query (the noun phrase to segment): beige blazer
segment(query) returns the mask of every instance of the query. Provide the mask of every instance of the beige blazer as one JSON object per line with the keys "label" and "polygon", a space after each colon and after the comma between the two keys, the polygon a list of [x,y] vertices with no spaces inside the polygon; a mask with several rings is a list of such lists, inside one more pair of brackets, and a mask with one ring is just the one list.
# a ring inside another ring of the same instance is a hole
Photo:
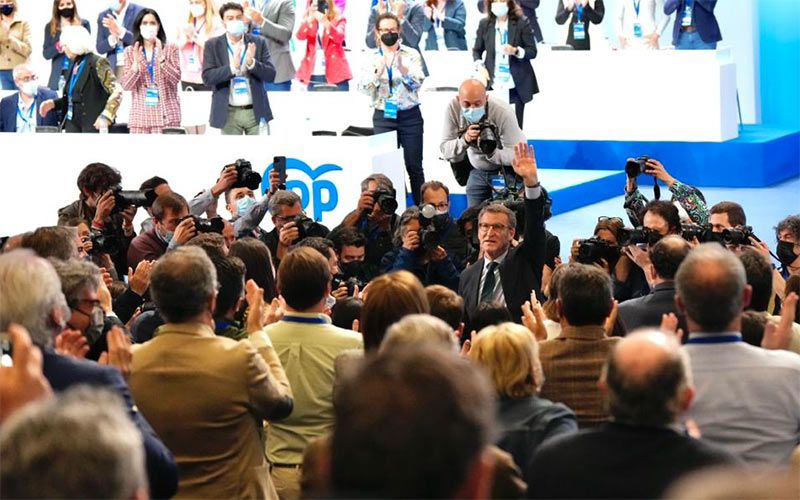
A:
{"label": "beige blazer", "polygon": [[32,51],[30,26],[27,21],[14,19],[11,24],[8,36],[4,37],[2,31],[0,31],[0,70],[7,70],[11,69],[27,60]]}

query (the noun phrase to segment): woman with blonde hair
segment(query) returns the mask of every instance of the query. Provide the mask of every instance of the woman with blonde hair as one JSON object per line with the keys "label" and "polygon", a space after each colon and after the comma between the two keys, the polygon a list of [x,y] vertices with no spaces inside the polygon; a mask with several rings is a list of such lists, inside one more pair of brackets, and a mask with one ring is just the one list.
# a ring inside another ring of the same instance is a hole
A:
{"label": "woman with blonde hair", "polygon": [[511,454],[522,471],[526,470],[529,461],[539,445],[557,435],[577,432],[577,423],[574,413],[565,405],[540,398],[538,394],[544,382],[544,377],[538,353],[538,345],[530,331],[521,325],[510,323],[487,327],[480,331],[473,342],[469,357],[484,368],[499,396],[497,417],[498,431],[497,446]]}

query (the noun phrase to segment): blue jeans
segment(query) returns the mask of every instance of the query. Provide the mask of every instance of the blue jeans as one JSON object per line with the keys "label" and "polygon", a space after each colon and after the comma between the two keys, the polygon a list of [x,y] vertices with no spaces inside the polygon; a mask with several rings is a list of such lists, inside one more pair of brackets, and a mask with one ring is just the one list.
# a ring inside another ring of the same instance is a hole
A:
{"label": "blue jeans", "polygon": [[[491,178],[496,175],[500,174],[501,170],[482,170],[474,168],[470,171],[466,186],[467,206],[471,207],[479,205],[484,201],[492,198],[493,190],[491,183]],[[521,181],[514,173],[511,167],[504,167],[505,184],[510,189],[514,187],[519,188]],[[512,185],[516,182],[516,186]]]}
{"label": "blue jeans", "polygon": [[[311,75],[310,82],[308,86],[308,91],[315,91],[314,86],[314,82],[325,83],[327,82],[324,76],[320,75]],[[349,80],[346,80],[335,84],[338,91],[349,91]]]}
{"label": "blue jeans", "polygon": [[675,49],[680,50],[715,50],[717,46],[717,42],[704,42],[700,37],[699,32],[690,32],[680,31],[678,39],[675,45]]}
{"label": "blue jeans", "polygon": [[264,86],[265,90],[270,91],[291,91],[291,80],[279,83],[268,82],[264,82]]}
{"label": "blue jeans", "polygon": [[10,70],[0,70],[0,89],[5,90],[16,90],[16,86],[13,80],[13,70],[9,69]]}

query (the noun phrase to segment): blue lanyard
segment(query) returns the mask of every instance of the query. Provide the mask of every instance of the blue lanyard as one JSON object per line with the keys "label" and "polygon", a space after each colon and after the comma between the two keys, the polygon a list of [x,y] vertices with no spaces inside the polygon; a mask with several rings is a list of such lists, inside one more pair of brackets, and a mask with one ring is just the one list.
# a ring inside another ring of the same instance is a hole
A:
{"label": "blue lanyard", "polygon": [[215,321],[215,330],[220,330],[233,326],[235,326],[232,322],[224,320],[218,320],[220,321]]}
{"label": "blue lanyard", "polygon": [[86,59],[83,59],[75,72],[74,70],[72,75],[71,73],[68,88],[68,97],[71,102],[75,85],[81,74],[85,65]]}
{"label": "blue lanyard", "polygon": [[[392,83],[393,77],[393,66],[397,53],[397,52],[393,55],[392,63],[389,67],[385,65],[385,60],[384,65],[386,66],[387,72],[389,84],[389,95],[391,96],[393,93],[393,87]],[[379,52],[383,57],[382,47],[379,47]]]}
{"label": "blue lanyard", "polygon": [[633,0],[633,3],[635,11],[637,18],[639,17],[640,8],[641,0]]}
{"label": "blue lanyard", "polygon": [[690,338],[686,343],[689,344],[714,344],[729,343],[742,342],[741,336],[735,335],[725,335],[721,336],[699,337]]}
{"label": "blue lanyard", "polygon": [[144,57],[146,67],[150,77],[150,82],[153,83],[154,81],[154,63],[155,47],[154,45],[151,55],[150,63],[148,65],[146,57],[146,52],[144,47],[142,47],[142,53]]}
{"label": "blue lanyard", "polygon": [[508,32],[507,28],[501,31],[500,27],[498,25],[497,29],[498,33],[500,36],[502,45],[506,45],[508,42]]}
{"label": "blue lanyard", "polygon": [[577,6],[576,4],[577,16],[577,22],[580,22],[582,19],[583,6],[579,4]]}
{"label": "blue lanyard", "polygon": [[[242,54],[239,63],[239,64],[240,69],[245,58],[246,52],[246,51],[243,46]],[[235,54],[229,42],[226,42],[228,51],[231,55],[231,56],[235,57]]]}
{"label": "blue lanyard", "polygon": [[33,117],[36,106],[36,101],[34,96],[34,99],[30,107],[27,120],[23,115],[20,107],[18,104],[17,111],[17,115],[21,118],[23,122],[27,125]]}
{"label": "blue lanyard", "polygon": [[313,324],[325,324],[327,323],[324,318],[314,317],[305,317],[289,315],[285,314],[282,319],[283,321],[300,323]]}

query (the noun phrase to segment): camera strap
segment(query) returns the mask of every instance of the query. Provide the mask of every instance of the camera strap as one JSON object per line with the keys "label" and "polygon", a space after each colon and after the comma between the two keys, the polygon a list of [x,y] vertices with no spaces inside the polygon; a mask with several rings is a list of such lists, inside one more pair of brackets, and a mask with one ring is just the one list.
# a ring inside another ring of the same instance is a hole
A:
{"label": "camera strap", "polygon": [[660,200],[661,194],[661,189],[658,183],[658,179],[654,176],[654,184],[653,188],[654,194],[654,199],[656,200]]}

